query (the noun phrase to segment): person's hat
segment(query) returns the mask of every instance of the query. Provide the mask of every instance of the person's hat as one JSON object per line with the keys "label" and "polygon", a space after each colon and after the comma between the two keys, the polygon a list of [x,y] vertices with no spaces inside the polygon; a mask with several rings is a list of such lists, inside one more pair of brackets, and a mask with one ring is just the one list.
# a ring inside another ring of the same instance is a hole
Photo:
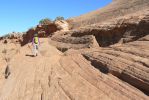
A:
{"label": "person's hat", "polygon": [[38,34],[34,34],[35,37],[39,35]]}

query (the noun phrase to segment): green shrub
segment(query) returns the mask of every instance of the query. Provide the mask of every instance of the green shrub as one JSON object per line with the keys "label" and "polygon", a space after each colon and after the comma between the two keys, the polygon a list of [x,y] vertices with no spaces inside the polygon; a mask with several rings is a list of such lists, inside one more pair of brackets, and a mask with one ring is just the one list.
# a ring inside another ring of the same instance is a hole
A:
{"label": "green shrub", "polygon": [[44,25],[51,24],[52,22],[52,20],[48,18],[44,18],[46,19],[41,19],[39,22],[39,24]]}
{"label": "green shrub", "polygon": [[55,21],[60,20],[64,20],[64,17],[60,16],[59,16],[55,18]]}

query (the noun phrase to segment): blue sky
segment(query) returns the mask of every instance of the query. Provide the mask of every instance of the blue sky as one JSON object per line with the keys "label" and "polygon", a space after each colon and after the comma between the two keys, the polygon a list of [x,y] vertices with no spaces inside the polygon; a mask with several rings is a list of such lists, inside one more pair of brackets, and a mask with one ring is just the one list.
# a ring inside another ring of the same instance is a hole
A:
{"label": "blue sky", "polygon": [[66,19],[72,17],[81,15],[87,13],[105,6],[105,5],[109,4],[112,0],[0,0],[0,36],[13,31],[18,32],[23,32],[34,26],[38,24],[39,20],[43,19],[44,18],[48,18],[53,19],[58,16],[64,16]]}

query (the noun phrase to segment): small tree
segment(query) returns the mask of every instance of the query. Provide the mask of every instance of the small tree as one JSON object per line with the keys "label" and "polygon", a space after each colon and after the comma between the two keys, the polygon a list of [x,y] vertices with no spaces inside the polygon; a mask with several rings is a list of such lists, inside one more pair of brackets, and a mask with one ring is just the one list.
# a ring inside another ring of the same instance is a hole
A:
{"label": "small tree", "polygon": [[52,22],[52,20],[48,18],[44,18],[46,19],[41,19],[39,22],[39,24],[44,25],[51,24]]}
{"label": "small tree", "polygon": [[55,18],[55,21],[60,20],[64,20],[64,17],[60,16],[59,16]]}

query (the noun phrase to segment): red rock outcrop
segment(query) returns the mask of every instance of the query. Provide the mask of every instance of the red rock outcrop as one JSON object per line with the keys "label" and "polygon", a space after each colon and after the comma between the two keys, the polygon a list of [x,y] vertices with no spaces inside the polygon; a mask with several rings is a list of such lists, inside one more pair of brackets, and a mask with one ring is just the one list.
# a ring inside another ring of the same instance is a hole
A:
{"label": "red rock outcrop", "polygon": [[57,26],[53,23],[52,23],[48,25],[37,25],[37,27],[29,29],[26,33],[26,34],[23,35],[23,40],[21,44],[22,46],[32,41],[32,39],[35,33],[38,33],[39,37],[47,37],[51,35],[52,33],[57,31],[58,30]]}
{"label": "red rock outcrop", "polygon": [[30,42],[32,39],[35,33],[38,33],[39,37],[42,37],[40,38],[51,36],[54,32],[61,31],[68,31],[69,30],[69,26],[67,22],[64,20],[58,20],[54,22],[46,25],[37,25],[37,27],[29,29],[26,33],[26,34],[23,35],[23,41],[21,43],[22,46]]}

